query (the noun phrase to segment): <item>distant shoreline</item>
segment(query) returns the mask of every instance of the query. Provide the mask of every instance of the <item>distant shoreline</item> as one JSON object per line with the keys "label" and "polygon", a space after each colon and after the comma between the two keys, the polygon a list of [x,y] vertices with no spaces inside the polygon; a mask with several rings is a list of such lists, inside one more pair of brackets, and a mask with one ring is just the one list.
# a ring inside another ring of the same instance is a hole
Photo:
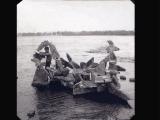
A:
{"label": "distant shoreline", "polygon": [[68,31],[48,32],[41,32],[33,33],[29,32],[25,33],[17,33],[17,36],[90,36],[94,35],[92,36],[97,35],[101,36],[104,35],[111,35],[124,36],[128,36],[136,34],[134,32],[134,31],[118,30],[114,31],[86,31],[74,32]]}

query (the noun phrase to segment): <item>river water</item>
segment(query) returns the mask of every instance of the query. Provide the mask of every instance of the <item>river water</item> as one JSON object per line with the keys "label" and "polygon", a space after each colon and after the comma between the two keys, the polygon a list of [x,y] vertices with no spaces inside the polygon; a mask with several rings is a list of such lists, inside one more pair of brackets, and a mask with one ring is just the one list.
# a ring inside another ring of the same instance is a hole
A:
{"label": "river water", "polygon": [[[134,36],[28,36],[26,37],[17,37],[17,77],[18,75],[17,84],[17,115],[23,120],[28,120],[27,113],[32,110],[35,110],[36,114],[32,119],[35,120],[96,120],[125,120],[130,118],[134,113],[134,83],[129,82],[129,78],[134,78]],[[129,102],[132,106],[132,108],[128,108],[127,106],[117,102],[115,103],[111,100],[106,99],[106,101],[98,101],[92,98],[96,97],[94,95],[90,98],[82,97],[74,98],[70,92],[63,90],[53,90],[39,91],[32,87],[31,85],[36,67],[31,60],[33,54],[39,44],[44,40],[48,40],[52,42],[56,47],[60,54],[60,56],[66,59],[66,53],[70,54],[74,61],[78,62],[84,61],[84,62],[88,61],[91,57],[95,57],[95,62],[98,62],[106,56],[106,53],[96,52],[87,52],[90,50],[94,50],[105,47],[107,44],[106,40],[112,40],[116,46],[120,48],[120,51],[116,52],[117,58],[123,58],[118,60],[118,64],[126,68],[127,71],[122,73],[122,75],[126,75],[127,79],[126,81],[120,80],[121,85],[121,89],[125,92],[133,99]]]}

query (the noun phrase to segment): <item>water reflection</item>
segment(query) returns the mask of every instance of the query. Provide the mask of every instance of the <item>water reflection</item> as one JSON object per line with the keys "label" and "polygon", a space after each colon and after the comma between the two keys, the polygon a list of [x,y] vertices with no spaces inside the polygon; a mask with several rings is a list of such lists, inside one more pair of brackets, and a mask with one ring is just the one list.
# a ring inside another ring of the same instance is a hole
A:
{"label": "water reflection", "polygon": [[122,108],[124,108],[129,109],[125,103],[114,98],[104,95],[91,95],[93,94],[83,96],[75,97],[74,98],[70,92],[69,94],[69,91],[65,89],[53,90],[45,89],[47,90],[40,90],[42,91],[36,90],[36,102],[37,100],[36,106],[36,110],[37,114],[36,118],[40,120],[86,120],[90,119],[107,120],[110,118],[112,118],[112,120],[117,119],[116,116],[118,115]]}

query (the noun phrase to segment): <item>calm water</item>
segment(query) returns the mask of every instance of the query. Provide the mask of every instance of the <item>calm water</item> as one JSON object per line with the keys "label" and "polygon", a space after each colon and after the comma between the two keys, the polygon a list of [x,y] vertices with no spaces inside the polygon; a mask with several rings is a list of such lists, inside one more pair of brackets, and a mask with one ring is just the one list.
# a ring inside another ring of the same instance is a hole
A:
{"label": "calm water", "polygon": [[[120,48],[120,51],[116,52],[116,56],[124,58],[134,58],[134,36],[41,36],[35,37],[17,37],[17,74],[18,78],[17,83],[17,113],[19,117],[23,120],[27,120],[27,113],[31,110],[35,110],[36,114],[33,120],[71,120],[69,119],[78,120],[86,120],[91,119],[100,120],[129,119],[134,113],[134,108],[130,109],[121,104],[114,104],[111,102],[101,102],[90,99],[84,98],[86,97],[74,98],[70,93],[63,91],[38,91],[34,89],[31,85],[33,78],[35,70],[35,65],[30,60],[33,54],[37,47],[42,41],[47,40],[52,41],[55,45],[61,56],[66,59],[65,53],[69,53],[72,56],[73,60],[78,62],[82,61],[86,62],[88,60],[92,57],[95,57],[95,61],[98,62],[107,55],[103,53],[88,53],[87,51],[94,49],[97,49],[106,45],[106,40],[110,39],[114,42],[116,46]],[[130,95],[133,100],[131,103],[134,104],[134,83],[131,83],[127,80],[131,77],[134,77],[134,62],[119,61],[118,63],[127,69],[127,71],[121,74],[128,76],[126,81],[120,81],[123,89],[126,93]]]}

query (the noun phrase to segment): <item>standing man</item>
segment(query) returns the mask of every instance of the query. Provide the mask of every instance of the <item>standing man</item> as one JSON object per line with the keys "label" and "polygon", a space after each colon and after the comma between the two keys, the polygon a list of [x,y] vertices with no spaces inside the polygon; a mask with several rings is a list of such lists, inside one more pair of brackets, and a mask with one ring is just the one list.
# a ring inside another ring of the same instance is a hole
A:
{"label": "standing man", "polygon": [[46,61],[45,68],[50,67],[52,58],[51,54],[49,52],[49,47],[46,46],[44,49],[45,50],[45,54],[44,54],[46,57]]}

